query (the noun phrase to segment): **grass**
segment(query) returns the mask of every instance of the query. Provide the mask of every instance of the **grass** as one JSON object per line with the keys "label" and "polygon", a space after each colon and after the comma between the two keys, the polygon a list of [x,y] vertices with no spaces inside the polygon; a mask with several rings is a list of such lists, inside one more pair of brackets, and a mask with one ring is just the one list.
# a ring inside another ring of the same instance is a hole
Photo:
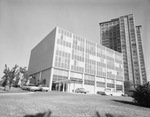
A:
{"label": "grass", "polygon": [[82,94],[75,94],[59,92],[35,92],[37,93],[22,95],[23,94],[15,95],[0,95],[0,116],[3,117],[22,117],[27,114],[35,114],[41,112],[47,111],[49,108],[52,112],[52,117],[54,116],[61,117],[93,117],[97,111],[102,115],[106,114],[104,113],[109,113],[118,116],[122,115],[125,117],[149,117],[150,113],[149,108],[142,107],[135,105],[132,101],[133,99],[129,97],[118,97],[108,96],[92,95],[86,94],[88,95]]}

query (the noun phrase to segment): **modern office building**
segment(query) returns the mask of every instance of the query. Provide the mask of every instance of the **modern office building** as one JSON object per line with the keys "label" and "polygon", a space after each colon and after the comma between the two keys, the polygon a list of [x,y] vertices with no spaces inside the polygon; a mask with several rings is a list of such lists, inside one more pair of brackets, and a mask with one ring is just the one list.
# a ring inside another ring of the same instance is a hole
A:
{"label": "modern office building", "polygon": [[137,41],[137,45],[138,53],[139,57],[138,55],[139,60],[140,72],[141,77],[140,75],[141,79],[141,81],[144,83],[148,82],[147,81],[146,70],[145,66],[144,55],[143,47],[142,44],[143,46],[142,41],[141,28],[143,26],[140,25],[138,26],[136,26]]}
{"label": "modern office building", "polygon": [[77,88],[85,88],[89,93],[94,94],[98,91],[103,91],[107,88],[111,89],[111,91],[116,92],[123,92],[124,90],[123,60],[122,54],[113,50],[91,41],[58,27],[57,27],[49,33],[39,44],[32,49],[30,57],[29,67],[29,74],[35,77],[37,80],[46,79],[46,85],[50,87],[50,90],[60,90],[69,92],[73,92]]}
{"label": "modern office building", "polygon": [[[123,54],[123,58],[124,74],[125,81],[129,81],[133,84],[134,88],[136,85],[145,83],[147,81],[146,76],[146,74],[144,62],[143,51],[142,46],[140,33],[141,33],[139,28],[137,26],[137,39],[134,25],[134,19],[132,14],[129,15],[121,16],[121,17],[113,19],[110,21],[100,23],[100,43],[105,46],[114,50],[122,53]],[[139,58],[140,57],[142,58]]]}

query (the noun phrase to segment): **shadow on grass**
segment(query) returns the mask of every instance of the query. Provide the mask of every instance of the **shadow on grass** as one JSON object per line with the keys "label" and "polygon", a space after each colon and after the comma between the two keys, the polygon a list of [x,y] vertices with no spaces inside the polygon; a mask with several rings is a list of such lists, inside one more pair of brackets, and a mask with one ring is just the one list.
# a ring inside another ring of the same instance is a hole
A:
{"label": "shadow on grass", "polygon": [[[38,113],[34,115],[26,115],[22,117],[51,117],[52,112],[49,110],[43,113]],[[115,116],[111,114],[107,113],[103,116],[101,116],[99,112],[97,112],[94,114],[96,115],[91,117],[125,117],[123,116]],[[60,115],[59,117],[62,117]],[[59,116],[55,116],[56,117],[57,117]],[[54,117],[54,116],[53,116],[53,117]]]}
{"label": "shadow on grass", "polygon": [[132,101],[131,103],[131,101],[119,100],[112,100],[112,101],[121,103],[131,105],[138,106],[142,107],[140,105]]}

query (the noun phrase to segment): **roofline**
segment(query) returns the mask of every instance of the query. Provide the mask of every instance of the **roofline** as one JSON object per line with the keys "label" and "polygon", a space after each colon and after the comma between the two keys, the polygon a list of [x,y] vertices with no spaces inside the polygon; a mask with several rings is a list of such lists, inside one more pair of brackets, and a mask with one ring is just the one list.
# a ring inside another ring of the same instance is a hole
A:
{"label": "roofline", "polygon": [[99,23],[99,25],[106,23],[108,23],[119,19],[120,17],[126,17],[130,15],[134,15],[132,14],[127,14],[129,15],[125,15],[121,16],[118,18],[111,19],[110,21],[107,21]]}
{"label": "roofline", "polygon": [[107,21],[99,23],[99,25],[106,23],[107,23],[119,20],[119,18],[115,18],[113,19],[109,20],[111,21]]}

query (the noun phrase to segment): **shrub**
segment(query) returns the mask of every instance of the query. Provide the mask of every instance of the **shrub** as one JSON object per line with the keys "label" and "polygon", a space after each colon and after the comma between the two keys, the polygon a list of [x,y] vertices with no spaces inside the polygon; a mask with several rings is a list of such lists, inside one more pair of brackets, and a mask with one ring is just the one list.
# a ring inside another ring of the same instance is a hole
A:
{"label": "shrub", "polygon": [[134,99],[134,102],[142,106],[150,107],[150,86],[149,82],[147,83],[142,85],[136,86],[138,87],[134,89],[136,90],[132,90],[132,94],[133,93],[131,97],[135,98]]}

